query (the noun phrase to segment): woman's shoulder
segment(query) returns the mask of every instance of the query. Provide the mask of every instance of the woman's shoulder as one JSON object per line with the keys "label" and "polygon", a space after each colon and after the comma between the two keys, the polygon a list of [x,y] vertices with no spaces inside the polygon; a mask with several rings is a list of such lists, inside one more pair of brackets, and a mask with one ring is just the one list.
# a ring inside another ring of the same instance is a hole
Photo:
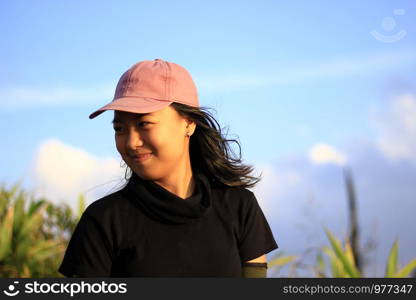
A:
{"label": "woman's shoulder", "polygon": [[223,193],[229,193],[235,196],[239,196],[244,198],[253,196],[253,192],[249,189],[245,187],[241,186],[228,186],[219,188],[223,190]]}
{"label": "woman's shoulder", "polygon": [[224,186],[220,187],[215,187],[213,188],[214,194],[215,197],[224,202],[226,202],[234,206],[238,206],[245,205],[254,200],[255,200],[255,196],[253,192],[247,188],[240,186]]}
{"label": "woman's shoulder", "polygon": [[245,223],[248,216],[254,212],[258,211],[259,205],[254,192],[244,187],[228,187],[224,188],[214,189],[214,205],[219,211],[231,213],[231,220],[237,220],[236,222],[240,224]]}

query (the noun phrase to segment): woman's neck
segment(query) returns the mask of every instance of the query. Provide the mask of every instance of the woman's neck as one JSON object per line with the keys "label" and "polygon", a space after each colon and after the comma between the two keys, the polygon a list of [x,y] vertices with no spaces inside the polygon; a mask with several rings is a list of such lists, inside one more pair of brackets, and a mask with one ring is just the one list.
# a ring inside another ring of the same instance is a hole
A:
{"label": "woman's neck", "polygon": [[170,192],[185,200],[187,198],[193,195],[195,188],[195,182],[193,174],[192,169],[189,163],[182,169],[175,172],[164,178],[159,180],[155,180],[154,182],[161,186]]}

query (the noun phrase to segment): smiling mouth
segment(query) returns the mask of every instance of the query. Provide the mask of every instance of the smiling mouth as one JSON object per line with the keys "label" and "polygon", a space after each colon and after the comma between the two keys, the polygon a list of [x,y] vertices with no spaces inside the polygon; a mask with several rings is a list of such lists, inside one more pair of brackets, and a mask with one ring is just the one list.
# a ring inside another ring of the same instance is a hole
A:
{"label": "smiling mouth", "polygon": [[147,153],[145,154],[134,156],[133,155],[132,160],[136,162],[140,162],[144,161],[148,159],[152,156],[152,153]]}

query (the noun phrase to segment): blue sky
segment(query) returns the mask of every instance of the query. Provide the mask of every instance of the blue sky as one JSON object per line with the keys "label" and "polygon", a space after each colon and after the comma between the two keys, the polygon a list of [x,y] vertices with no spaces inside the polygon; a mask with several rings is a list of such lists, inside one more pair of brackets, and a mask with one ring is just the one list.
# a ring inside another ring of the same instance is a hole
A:
{"label": "blue sky", "polygon": [[[320,194],[331,181],[333,167],[342,165],[340,157],[345,155],[352,166],[355,161],[357,177],[361,179],[363,196],[371,198],[381,182],[389,182],[384,197],[390,193],[405,199],[414,198],[416,191],[411,184],[403,186],[389,177],[368,183],[368,178],[379,178],[381,165],[384,172],[397,174],[396,178],[415,176],[414,131],[410,120],[415,99],[416,57],[416,1],[351,1],[347,2],[321,1],[151,1],[1,1],[0,6],[0,122],[2,126],[0,156],[0,180],[11,184],[23,178],[25,186],[35,189],[37,184],[44,184],[46,195],[71,198],[67,191],[77,189],[84,191],[113,177],[103,178],[96,174],[77,169],[66,170],[64,164],[78,155],[108,169],[116,177],[114,165],[121,162],[114,145],[111,122],[112,112],[107,112],[92,120],[87,119],[89,114],[112,99],[116,83],[123,72],[137,61],[158,58],[179,63],[189,70],[198,86],[201,105],[216,108],[216,115],[222,126],[228,126],[231,137],[239,136],[244,161],[267,170],[264,186],[258,190],[258,197],[270,218],[274,218],[276,206],[289,214],[285,219],[285,227],[298,217],[297,212],[287,204],[295,193],[286,184],[299,192],[306,188],[298,182],[317,181],[316,195]],[[69,185],[60,188],[48,188],[59,172],[75,177],[71,182],[82,182],[83,186]],[[51,168],[51,158],[56,153],[76,153],[72,158],[62,157],[61,171]],[[372,30],[393,38],[405,29],[405,36],[392,43],[384,42],[370,34]],[[407,241],[407,258],[416,256],[416,246],[409,235]],[[303,247],[283,238],[283,249],[295,251]],[[279,191],[261,192],[278,177]],[[282,225],[277,217],[271,221],[276,236],[282,235],[278,227]],[[370,208],[362,216],[367,219],[378,218]],[[397,227],[390,233],[406,236],[406,231]],[[342,183],[333,190],[337,197],[342,197]],[[330,146],[331,152],[317,146],[321,143]],[[97,200],[98,194],[89,194],[89,201]],[[405,203],[402,208],[415,207],[413,202]],[[377,157],[376,167],[368,161]],[[345,222],[339,225],[339,232],[345,229]]]}

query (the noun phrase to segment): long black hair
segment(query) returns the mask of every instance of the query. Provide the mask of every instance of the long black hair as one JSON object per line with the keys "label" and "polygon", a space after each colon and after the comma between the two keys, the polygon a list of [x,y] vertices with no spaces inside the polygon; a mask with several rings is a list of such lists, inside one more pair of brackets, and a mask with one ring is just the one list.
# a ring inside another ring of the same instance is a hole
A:
{"label": "long black hair", "polygon": [[[214,181],[213,182],[221,186],[252,188],[261,180],[261,175],[257,177],[250,175],[254,167],[242,163],[241,156],[241,147],[239,141],[235,139],[228,139],[222,136],[222,129],[216,120],[209,111],[212,108],[204,107],[193,107],[175,102],[170,105],[182,116],[196,123],[196,127],[194,132],[190,139],[190,156],[192,169],[202,172]],[[236,143],[239,149],[239,153],[238,158],[230,146],[230,142]],[[129,182],[132,172],[130,168],[126,165],[125,179]]]}

